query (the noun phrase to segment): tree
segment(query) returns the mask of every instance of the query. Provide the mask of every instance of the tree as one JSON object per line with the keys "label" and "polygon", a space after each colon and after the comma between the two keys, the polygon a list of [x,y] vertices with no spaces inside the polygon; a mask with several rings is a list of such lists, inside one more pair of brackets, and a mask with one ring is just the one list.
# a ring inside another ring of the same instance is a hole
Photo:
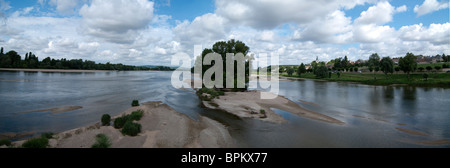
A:
{"label": "tree", "polygon": [[292,67],[288,67],[287,70],[288,76],[292,76],[293,72],[294,74],[294,69]]}
{"label": "tree", "polygon": [[320,78],[325,78],[328,72],[328,68],[326,66],[322,65],[323,66],[318,67],[315,73],[316,76]]}
{"label": "tree", "polygon": [[422,67],[417,68],[420,70],[418,71],[422,71],[421,72],[426,68]]}
{"label": "tree", "polygon": [[384,73],[386,76],[387,79],[387,74],[390,73],[392,74],[394,70],[394,64],[393,60],[389,57],[383,57],[381,61],[380,60],[380,65],[381,69]]}
{"label": "tree", "polygon": [[414,71],[417,68],[416,57],[415,55],[411,53],[407,53],[405,57],[399,59],[399,65],[400,69],[406,73],[407,73],[408,77],[408,81],[410,78],[410,72]]}
{"label": "tree", "polygon": [[348,71],[349,62],[347,57],[346,55],[341,63],[342,67],[348,70],[346,71]]}
{"label": "tree", "polygon": [[[205,56],[209,53],[216,53],[220,55],[221,55],[224,67],[223,68],[223,85],[225,88],[226,84],[226,60],[226,54],[228,53],[232,53],[236,55],[237,53],[241,53],[245,56],[247,56],[248,52],[251,51],[249,47],[245,45],[245,43],[232,39],[225,42],[226,41],[221,41],[217,42],[213,45],[211,49],[204,49],[202,53],[202,60],[204,60]],[[247,59],[243,61],[245,62],[241,62],[239,63],[244,63],[245,67],[245,91],[247,88],[249,80],[250,60]],[[238,79],[237,70],[237,66],[236,59],[234,62],[234,89],[237,89],[237,77]],[[207,70],[215,64],[215,63],[210,64],[212,65],[202,65],[202,77]]]}
{"label": "tree", "polygon": [[[373,53],[369,58],[369,70],[370,68],[372,72],[375,68],[376,72],[378,67],[379,69],[379,62],[380,58],[377,53]],[[374,80],[376,80],[376,76],[374,72]]]}
{"label": "tree", "polygon": [[302,63],[301,63],[298,69],[297,73],[299,76],[300,77],[302,73],[306,73],[306,68],[304,64]]}
{"label": "tree", "polygon": [[436,66],[434,67],[438,72],[441,68],[441,66]]}
{"label": "tree", "polygon": [[432,69],[432,67],[430,66],[428,66],[426,67],[427,71],[431,71]]}
{"label": "tree", "polygon": [[425,74],[424,72],[423,77],[427,82],[427,79],[429,75],[426,73]]}
{"label": "tree", "polygon": [[397,74],[400,70],[400,67],[397,66],[394,68],[396,72]]}

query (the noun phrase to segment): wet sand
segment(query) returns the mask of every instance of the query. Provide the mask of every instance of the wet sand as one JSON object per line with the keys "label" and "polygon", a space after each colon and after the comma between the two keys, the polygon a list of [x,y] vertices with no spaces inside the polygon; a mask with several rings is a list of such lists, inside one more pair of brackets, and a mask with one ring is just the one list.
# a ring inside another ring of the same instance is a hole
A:
{"label": "wet sand", "polygon": [[[274,108],[286,111],[297,115],[303,117],[328,123],[341,125],[345,124],[344,122],[323,114],[305,109],[301,107],[294,102],[284,97],[279,96],[274,99],[260,99],[260,91],[250,91],[246,92],[226,92],[224,96],[219,96],[219,98],[214,99],[210,101],[203,101],[203,104],[207,107],[213,109],[219,109],[231,113],[240,117],[247,118],[254,118],[266,121],[277,123],[282,123],[287,121],[284,118],[274,112],[271,108]],[[263,115],[260,112],[261,109],[265,110],[267,118],[262,118]]]}
{"label": "wet sand", "polygon": [[66,106],[62,107],[58,107],[46,109],[35,110],[23,112],[19,112],[19,114],[28,113],[42,112],[49,111],[53,114],[60,113],[68,112],[71,111],[75,110],[80,109],[83,107],[81,106]]}
{"label": "wet sand", "polygon": [[20,71],[37,72],[113,72],[113,70],[82,70],[64,69],[27,69],[9,68],[0,68],[0,70],[7,71]]}
{"label": "wet sand", "polygon": [[[109,137],[112,143],[112,148],[200,148],[198,147],[215,148],[234,147],[234,142],[225,126],[217,122],[206,117],[200,116],[199,121],[195,121],[183,114],[176,111],[166,104],[159,102],[147,102],[139,106],[130,108],[121,114],[112,118],[128,114],[141,108],[145,113],[139,122],[142,126],[141,133],[134,137],[122,135],[119,129],[116,129],[112,126],[100,126],[100,122],[95,124],[55,134],[53,139],[48,140],[51,148],[88,148],[95,143],[96,135],[102,133]],[[20,146],[24,141],[13,142],[16,146]],[[101,116],[98,117],[100,121]]]}

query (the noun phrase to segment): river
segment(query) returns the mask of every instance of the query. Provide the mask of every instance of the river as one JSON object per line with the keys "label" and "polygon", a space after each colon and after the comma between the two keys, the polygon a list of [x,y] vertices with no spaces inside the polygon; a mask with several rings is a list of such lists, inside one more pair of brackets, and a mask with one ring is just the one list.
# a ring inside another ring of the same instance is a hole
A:
{"label": "river", "polygon": [[[345,122],[345,125],[336,125],[303,118],[278,109],[272,109],[289,121],[283,124],[275,124],[252,119],[241,119],[233,115],[220,111],[207,109],[200,107],[200,102],[192,89],[174,89],[170,82],[171,72],[137,71],[114,72],[76,73],[41,72],[14,72],[0,71],[0,133],[13,132],[58,132],[75,128],[98,122],[102,114],[117,115],[130,107],[132,99],[137,99],[141,102],[150,101],[161,101],[168,104],[177,111],[185,114],[195,120],[200,115],[214,119],[227,126],[238,147],[443,147],[448,148],[450,145],[428,145],[417,142],[450,139],[450,89],[401,86],[374,86],[341,82],[327,82],[311,80],[280,81],[280,94],[307,109],[331,116]],[[53,114],[49,112],[21,113],[29,111],[64,106],[82,106],[83,108],[69,112]],[[418,131],[428,135],[420,136],[398,130],[403,129]]]}

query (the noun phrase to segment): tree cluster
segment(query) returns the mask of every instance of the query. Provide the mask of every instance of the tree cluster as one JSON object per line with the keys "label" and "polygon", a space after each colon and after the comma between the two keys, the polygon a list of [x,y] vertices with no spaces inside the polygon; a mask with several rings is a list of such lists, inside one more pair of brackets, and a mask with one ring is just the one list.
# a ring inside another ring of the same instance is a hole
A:
{"label": "tree cluster", "polygon": [[167,67],[162,66],[154,67],[149,67],[135,66],[119,64],[112,64],[108,61],[106,64],[100,63],[95,63],[94,61],[78,59],[74,59],[68,60],[64,58],[60,59],[55,59],[48,57],[44,58],[41,62],[36,55],[31,52],[25,54],[25,58],[22,60],[20,55],[15,51],[12,50],[6,53],[3,53],[3,46],[0,51],[0,68],[24,68],[47,69],[73,69],[96,70],[118,70],[122,71],[131,70],[162,70],[169,71],[174,69]]}

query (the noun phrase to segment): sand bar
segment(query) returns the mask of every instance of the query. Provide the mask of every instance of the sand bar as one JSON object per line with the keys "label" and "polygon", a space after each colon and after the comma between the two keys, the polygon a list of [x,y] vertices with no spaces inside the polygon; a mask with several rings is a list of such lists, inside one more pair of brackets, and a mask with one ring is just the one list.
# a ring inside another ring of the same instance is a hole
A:
{"label": "sand bar", "polygon": [[23,112],[21,112],[18,114],[29,113],[41,112],[50,111],[52,114],[61,113],[67,112],[75,110],[80,109],[83,107],[81,106],[66,106],[62,107],[58,107],[46,109],[35,110]]}
{"label": "sand bar", "polygon": [[[248,91],[246,92],[226,92],[225,95],[210,101],[203,101],[203,103],[206,107],[214,109],[220,109],[238,116],[246,118],[257,118],[261,120],[271,122],[282,123],[287,121],[279,115],[274,112],[269,108],[275,108],[289,112],[298,115],[302,117],[334,124],[344,125],[345,123],[332,117],[316,112],[303,108],[296,103],[284,97],[280,96],[274,99],[260,99],[260,91]],[[261,118],[263,114],[259,114],[261,109],[265,110],[267,118]]]}
{"label": "sand bar", "polygon": [[397,130],[410,134],[422,136],[430,136],[427,134],[419,131],[411,130],[407,129],[399,128],[396,127]]}
{"label": "sand bar", "polygon": [[[199,121],[195,121],[183,114],[176,111],[166,104],[159,102],[149,102],[143,103],[139,106],[130,108],[113,119],[124,114],[128,114],[139,109],[144,110],[144,115],[138,123],[142,125],[141,133],[134,137],[122,135],[119,129],[116,129],[112,126],[102,126],[98,123],[83,127],[70,130],[55,134],[54,138],[49,140],[50,147],[55,148],[90,148],[95,142],[95,136],[100,133],[104,134],[110,138],[112,143],[112,148],[190,148],[188,147],[197,148],[201,147],[212,148],[217,148],[234,147],[234,142],[225,126],[209,118],[200,116]],[[19,147],[24,141],[18,141],[13,143]],[[99,116],[99,121],[102,116]]]}

